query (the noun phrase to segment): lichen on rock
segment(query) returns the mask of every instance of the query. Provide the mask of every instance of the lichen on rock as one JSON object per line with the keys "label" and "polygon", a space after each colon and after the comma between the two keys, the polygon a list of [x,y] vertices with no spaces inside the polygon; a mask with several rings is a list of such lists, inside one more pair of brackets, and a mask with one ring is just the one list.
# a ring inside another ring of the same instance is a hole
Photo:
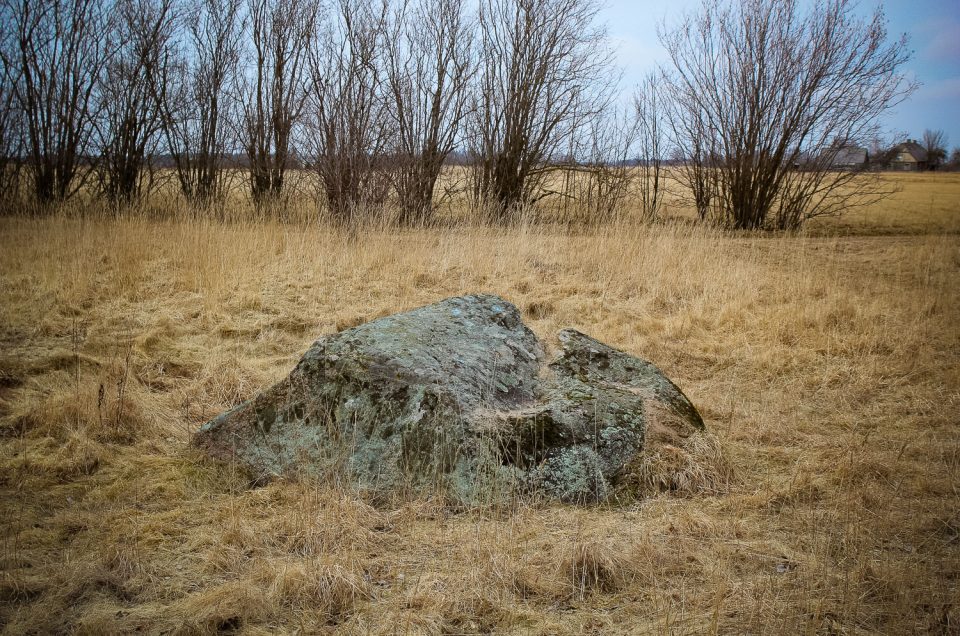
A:
{"label": "lichen on rock", "polygon": [[549,362],[542,344],[522,322],[517,307],[494,295],[454,297],[428,306],[382,318],[317,340],[285,380],[205,424],[195,438],[195,444],[217,458],[236,460],[246,466],[257,480],[291,474],[335,475],[363,489],[425,493],[440,490],[466,505],[532,491],[566,502],[595,502],[609,497],[650,441],[647,429],[668,430],[675,439],[685,439],[705,425],[685,395],[651,363],[618,351],[570,328],[559,332],[560,353]]}

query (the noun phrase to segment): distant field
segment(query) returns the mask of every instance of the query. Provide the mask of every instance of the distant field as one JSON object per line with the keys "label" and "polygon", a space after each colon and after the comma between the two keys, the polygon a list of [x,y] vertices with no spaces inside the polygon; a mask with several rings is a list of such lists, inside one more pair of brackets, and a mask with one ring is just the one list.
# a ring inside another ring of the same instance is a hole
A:
{"label": "distant field", "polygon": [[[8,633],[267,633],[446,634],[953,633],[960,624],[960,293],[960,175],[888,175],[901,189],[891,200],[837,219],[817,220],[801,235],[739,235],[682,223],[644,225],[631,222],[564,233],[553,226],[467,227],[347,233],[324,226],[186,219],[0,218],[0,624]],[[737,473],[729,488],[686,498],[663,493],[638,503],[589,508],[518,504],[512,508],[454,513],[433,501],[400,501],[376,508],[344,484],[279,482],[253,490],[236,470],[207,461],[186,446],[191,435],[206,420],[284,376],[316,336],[454,294],[497,293],[518,305],[537,334],[549,340],[568,325],[658,364],[697,405]],[[667,217],[689,216],[673,206]]]}
{"label": "distant field", "polygon": [[886,173],[882,175],[884,182],[890,184],[895,191],[887,200],[860,209],[856,209],[838,218],[816,219],[808,230],[812,233],[851,234],[942,233],[957,234],[960,229],[960,173],[929,173]]}

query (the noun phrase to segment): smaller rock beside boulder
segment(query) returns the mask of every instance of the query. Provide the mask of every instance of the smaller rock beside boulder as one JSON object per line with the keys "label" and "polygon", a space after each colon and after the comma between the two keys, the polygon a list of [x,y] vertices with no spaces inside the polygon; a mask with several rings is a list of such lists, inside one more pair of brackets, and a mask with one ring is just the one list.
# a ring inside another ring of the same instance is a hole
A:
{"label": "smaller rock beside boulder", "polygon": [[365,489],[425,493],[440,489],[459,502],[470,504],[535,491],[567,503],[601,501],[629,479],[629,472],[647,447],[657,444],[679,444],[705,427],[699,414],[682,392],[651,363],[616,350],[570,328],[559,333],[560,352],[549,362],[542,344],[522,322],[517,308],[497,296],[463,296],[377,320],[317,340],[285,380],[202,426],[194,443],[215,457],[242,462],[258,479],[287,474],[335,475]]}

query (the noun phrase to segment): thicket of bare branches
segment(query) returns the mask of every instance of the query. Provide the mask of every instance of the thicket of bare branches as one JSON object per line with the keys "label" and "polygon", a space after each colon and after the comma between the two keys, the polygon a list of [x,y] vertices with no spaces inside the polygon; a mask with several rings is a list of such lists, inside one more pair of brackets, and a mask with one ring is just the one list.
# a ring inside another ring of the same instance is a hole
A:
{"label": "thicket of bare branches", "polygon": [[1,48],[4,69],[10,69],[12,97],[23,132],[26,156],[31,168],[33,195],[42,204],[66,199],[81,187],[88,173],[82,169],[89,156],[91,138],[95,128],[96,109],[92,107],[102,71],[113,53],[109,33],[111,26],[105,0],[3,0],[0,13],[12,44]]}
{"label": "thicket of bare branches", "polygon": [[657,217],[663,204],[665,178],[663,172],[663,166],[667,149],[667,124],[665,120],[666,110],[658,76],[651,73],[643,79],[634,97],[634,105],[637,129],[636,137],[638,195],[640,210],[644,217],[652,219]]}
{"label": "thicket of bare branches", "polygon": [[546,197],[537,206],[562,222],[581,224],[610,222],[628,212],[635,201],[637,178],[634,156],[638,130],[635,114],[628,109],[611,108],[605,116],[588,118],[570,138],[568,150],[561,160],[552,161],[544,167],[544,180],[539,186],[538,197]]}
{"label": "thicket of bare branches", "polygon": [[[161,164],[189,202],[201,208],[225,198],[229,175],[247,175],[252,201],[285,203],[289,169],[304,166],[313,178],[320,210],[340,223],[379,214],[389,206],[401,223],[426,223],[433,218],[442,169],[452,156],[468,158],[468,194],[477,209],[502,222],[531,207],[565,220],[604,222],[631,208],[653,219],[664,205],[664,162],[670,160],[678,187],[671,192],[693,204],[700,219],[742,229],[793,228],[816,215],[833,214],[885,194],[874,177],[836,166],[846,148],[877,138],[879,117],[912,91],[899,69],[908,57],[905,40],[888,42],[882,12],[860,19],[851,0],[706,0],[700,9],[660,35],[671,63],[638,86],[629,114],[614,103],[618,76],[595,0],[198,0],[0,0],[0,195],[8,203],[28,189],[41,204],[61,201],[79,193],[95,174],[93,193],[119,205],[135,201],[150,189]],[[929,156],[943,161],[942,143],[930,132]]]}
{"label": "thicket of bare branches", "polygon": [[308,91],[309,69],[309,51],[315,35],[321,7],[313,0],[248,0],[249,35],[238,86],[238,97],[242,105],[242,142],[248,159],[251,195],[256,202],[268,197],[278,197],[283,189],[284,177],[294,155],[295,127],[302,125]]}
{"label": "thicket of bare branches", "polygon": [[576,130],[604,114],[610,102],[612,64],[604,29],[596,26],[597,3],[590,0],[481,0],[479,12],[479,53],[484,63],[479,74],[476,102],[471,120],[470,141],[474,164],[474,192],[477,199],[489,208],[495,218],[504,219],[520,207],[535,202],[554,161],[570,158],[562,156]]}
{"label": "thicket of bare branches", "polygon": [[104,68],[97,91],[97,123],[94,148],[98,155],[97,174],[101,192],[111,201],[126,203],[139,199],[154,182],[154,160],[160,149],[161,111],[150,83],[150,71],[163,65],[162,58],[173,36],[173,0],[119,0],[114,6],[114,25],[110,37],[116,41],[115,53]]}
{"label": "thicket of bare branches", "polygon": [[163,136],[183,195],[192,203],[206,205],[222,197],[225,185],[224,164],[226,156],[233,146],[237,111],[231,92],[238,68],[240,40],[243,24],[240,0],[201,0],[182,15],[181,39],[172,41],[149,72],[151,85],[161,116]]}
{"label": "thicket of bare branches", "polygon": [[473,49],[474,28],[464,0],[414,0],[411,4],[405,1],[394,11],[387,45],[386,82],[390,114],[395,135],[392,147],[392,174],[400,211],[400,221],[404,223],[425,223],[432,219],[436,185],[446,159],[462,140],[464,120],[470,111],[471,84],[477,63]]}
{"label": "thicket of bare branches", "polygon": [[[879,117],[907,96],[912,88],[899,69],[910,56],[905,39],[888,43],[884,17],[880,8],[866,21],[857,16],[853,0],[819,0],[808,6],[796,0],[741,0],[731,3],[707,0],[698,13],[686,17],[677,27],[660,34],[672,62],[665,75],[673,106],[675,140],[681,155],[695,167],[689,181],[696,188],[710,188],[695,195],[703,216],[713,206],[727,224],[737,229],[794,228],[813,216],[832,214],[883,194],[878,182],[848,170],[837,170],[833,160],[841,149],[862,143],[875,132]],[[711,172],[712,178],[704,176],[701,165]]]}
{"label": "thicket of bare branches", "polygon": [[668,85],[668,93],[662,101],[670,147],[670,158],[676,166],[673,175],[679,186],[678,199],[695,208],[698,220],[707,221],[715,211],[718,176],[718,151],[714,144],[715,140],[708,126],[706,113],[697,108],[690,108],[683,100],[678,98],[678,91]]}
{"label": "thicket of bare branches", "polygon": [[385,26],[388,16],[388,4],[376,0],[336,0],[335,9],[310,58],[311,88],[309,103],[307,149],[320,183],[320,191],[328,212],[335,221],[348,221],[376,210],[383,204],[388,192],[385,151],[389,148],[391,128],[383,87],[384,78]]}
{"label": "thicket of bare branches", "polygon": [[922,139],[922,143],[927,155],[928,165],[932,168],[938,167],[945,162],[947,155],[947,135],[941,130],[936,130],[926,129],[923,134]]}
{"label": "thicket of bare branches", "polygon": [[960,147],[954,147],[950,154],[949,158],[947,159],[945,167],[949,170],[953,171],[960,170]]}
{"label": "thicket of bare branches", "polygon": [[[14,84],[17,80],[16,69],[8,67],[5,61],[10,56],[0,53],[0,213],[5,211],[18,203],[20,199],[21,171],[23,146],[21,113],[15,102]],[[0,45],[6,52],[14,44],[8,34],[0,32]]]}

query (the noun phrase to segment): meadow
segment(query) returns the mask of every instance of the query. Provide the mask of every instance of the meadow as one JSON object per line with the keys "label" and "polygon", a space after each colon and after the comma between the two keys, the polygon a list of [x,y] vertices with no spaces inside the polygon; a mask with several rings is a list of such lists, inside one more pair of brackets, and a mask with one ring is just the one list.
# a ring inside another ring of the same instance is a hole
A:
{"label": "meadow", "polygon": [[[195,215],[61,213],[0,218],[0,626],[4,633],[685,634],[718,633],[957,633],[960,627],[960,174],[887,175],[900,189],[891,199],[835,219],[816,220],[799,234],[739,234],[690,223],[684,210],[670,208],[657,224],[626,219],[604,226],[446,224],[431,228],[343,230],[317,222],[219,221]],[[188,445],[201,423],[283,377],[316,337],[460,293],[498,293],[517,305],[536,334],[548,340],[569,325],[660,366],[697,405],[731,469],[726,484],[705,491],[652,493],[642,500],[585,507],[518,501],[509,506],[457,511],[434,499],[374,501],[345,482],[278,481],[253,489],[238,467],[208,461]]]}

